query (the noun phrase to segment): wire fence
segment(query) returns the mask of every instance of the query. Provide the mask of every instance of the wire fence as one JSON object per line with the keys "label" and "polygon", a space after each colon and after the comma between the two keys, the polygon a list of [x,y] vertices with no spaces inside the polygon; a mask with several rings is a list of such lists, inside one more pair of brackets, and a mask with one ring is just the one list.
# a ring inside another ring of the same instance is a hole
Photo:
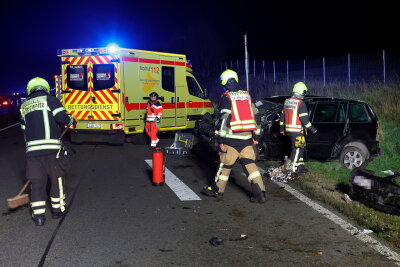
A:
{"label": "wire fence", "polygon": [[[281,61],[249,60],[249,79],[260,79],[268,82],[279,83],[285,82],[292,83],[299,81],[308,82],[306,81],[319,82],[325,86],[331,83],[337,83],[346,84],[350,86],[354,83],[374,83],[378,82],[385,83],[400,83],[400,50],[384,50],[371,53],[349,54],[337,57],[323,57],[318,59],[304,60],[287,60]],[[240,76],[245,74],[245,60],[231,60],[220,64],[220,71],[230,68],[236,70]]]}

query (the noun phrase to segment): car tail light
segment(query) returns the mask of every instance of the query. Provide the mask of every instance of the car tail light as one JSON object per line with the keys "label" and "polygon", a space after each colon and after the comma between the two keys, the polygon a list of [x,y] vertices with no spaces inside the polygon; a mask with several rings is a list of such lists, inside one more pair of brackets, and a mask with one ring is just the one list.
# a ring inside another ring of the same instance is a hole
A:
{"label": "car tail light", "polygon": [[109,125],[112,126],[110,128],[114,130],[122,130],[124,128],[123,125],[124,124],[113,124]]}
{"label": "car tail light", "polygon": [[10,105],[10,102],[6,100],[5,99],[2,103],[3,106],[7,106]]}
{"label": "car tail light", "polygon": [[68,127],[70,129],[75,129],[76,128],[76,124],[73,124]]}

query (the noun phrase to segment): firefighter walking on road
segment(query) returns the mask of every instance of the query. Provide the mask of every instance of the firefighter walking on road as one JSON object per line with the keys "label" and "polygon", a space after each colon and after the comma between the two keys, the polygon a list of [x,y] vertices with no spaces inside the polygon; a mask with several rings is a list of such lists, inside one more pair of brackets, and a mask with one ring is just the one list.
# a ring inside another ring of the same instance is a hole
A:
{"label": "firefighter walking on road", "polygon": [[51,183],[50,194],[50,199],[53,218],[59,218],[67,213],[67,207],[65,201],[64,179],[65,173],[61,162],[58,158],[58,153],[61,149],[61,127],[67,127],[71,125],[75,122],[72,116],[68,115],[65,109],[57,98],[50,95],[50,87],[47,81],[41,78],[37,77],[30,80],[27,87],[28,100],[22,104],[20,109],[21,117],[21,127],[24,132],[26,144],[26,177],[32,182],[31,189],[31,198],[32,218],[36,225],[40,226],[44,225],[46,208],[47,194],[47,181],[49,177]]}
{"label": "firefighter walking on road", "polygon": [[250,199],[251,202],[263,203],[266,201],[265,194],[265,187],[260,173],[255,163],[255,153],[253,145],[258,144],[260,129],[256,122],[257,110],[252,102],[249,92],[241,89],[238,83],[238,77],[236,72],[228,69],[221,74],[220,79],[225,91],[222,96],[218,107],[219,125],[217,132],[220,154],[220,165],[215,178],[215,185],[204,187],[202,191],[205,195],[218,198],[222,198],[232,169],[237,159],[244,168],[248,176],[248,181],[250,182],[253,195]]}
{"label": "firefighter walking on road", "polygon": [[145,128],[146,132],[150,138],[151,140],[151,148],[155,148],[159,142],[159,140],[157,136],[158,129],[158,125],[160,122],[162,115],[162,110],[163,112],[162,106],[159,100],[158,101],[159,95],[155,92],[153,92],[149,94],[150,98],[150,99],[147,104],[146,111],[146,121]]}
{"label": "firefighter walking on road", "polygon": [[308,128],[314,134],[318,131],[311,123],[310,121],[307,107],[303,100],[308,90],[306,86],[303,82],[299,82],[294,85],[292,97],[285,100],[280,120],[280,130],[281,134],[285,134],[290,137],[292,145],[292,149],[290,157],[291,165],[291,171],[298,174],[305,173],[309,170],[305,169],[303,157],[304,149],[306,145],[305,136]]}

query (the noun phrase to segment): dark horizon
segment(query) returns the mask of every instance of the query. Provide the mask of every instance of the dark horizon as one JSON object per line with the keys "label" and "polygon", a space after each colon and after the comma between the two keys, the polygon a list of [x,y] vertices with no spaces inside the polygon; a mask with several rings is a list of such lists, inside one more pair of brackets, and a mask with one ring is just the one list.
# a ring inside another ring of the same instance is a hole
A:
{"label": "dark horizon", "polygon": [[4,54],[0,72],[3,83],[0,89],[0,93],[23,89],[30,78],[40,76],[47,79],[53,85],[53,78],[60,70],[60,59],[56,56],[57,49],[103,47],[110,43],[117,43],[120,47],[156,51],[186,54],[196,68],[231,60],[244,59],[244,33],[248,35],[248,48],[250,59],[261,60],[299,60],[366,52],[400,48],[399,41],[394,37],[396,24],[395,9],[388,6],[367,4],[359,5],[340,5],[335,2],[317,4],[289,3],[260,4],[254,0],[238,6],[225,2],[212,3],[207,1],[199,3],[189,3],[185,1],[155,2],[148,4],[129,1],[116,1],[112,3],[103,1],[83,2],[73,0],[63,4],[46,1],[39,1],[24,4],[7,1],[0,11],[0,25],[6,32],[6,37],[0,45]]}

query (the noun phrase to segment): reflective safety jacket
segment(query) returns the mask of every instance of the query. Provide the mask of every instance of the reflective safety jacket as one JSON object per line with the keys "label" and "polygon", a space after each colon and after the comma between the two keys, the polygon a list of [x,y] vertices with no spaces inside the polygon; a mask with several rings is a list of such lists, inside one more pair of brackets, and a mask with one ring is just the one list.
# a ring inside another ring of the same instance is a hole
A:
{"label": "reflective safety jacket", "polygon": [[233,92],[231,91],[226,93],[226,97],[227,96],[231,103],[231,110],[230,112],[231,116],[230,123],[230,127],[234,133],[235,132],[252,131],[257,129],[253,111],[252,108],[251,95],[246,91],[241,90]]}
{"label": "reflective safety jacket", "polygon": [[316,131],[309,120],[308,110],[306,105],[302,99],[294,97],[292,97],[285,100],[280,120],[280,130],[289,133],[302,133],[303,126],[312,131]]}
{"label": "reflective safety jacket", "polygon": [[163,111],[161,103],[157,100],[155,101],[148,101],[146,109],[146,121],[149,122],[153,122],[157,119],[161,119],[162,115],[162,111]]}
{"label": "reflective safety jacket", "polygon": [[45,155],[58,152],[61,147],[61,127],[73,125],[74,121],[72,116],[67,114],[65,109],[56,97],[48,95],[44,92],[36,92],[31,95],[27,101],[22,104],[20,109],[21,119],[21,127],[24,132],[27,156],[34,156]]}
{"label": "reflective safety jacket", "polygon": [[247,91],[237,90],[239,91],[234,91],[225,92],[221,97],[219,105],[219,126],[216,133],[219,137],[217,142],[233,146],[236,144],[241,144],[245,141],[245,143],[252,144],[252,139],[258,140],[260,135],[260,127],[256,122],[255,115],[259,112],[251,101],[251,98]]}

